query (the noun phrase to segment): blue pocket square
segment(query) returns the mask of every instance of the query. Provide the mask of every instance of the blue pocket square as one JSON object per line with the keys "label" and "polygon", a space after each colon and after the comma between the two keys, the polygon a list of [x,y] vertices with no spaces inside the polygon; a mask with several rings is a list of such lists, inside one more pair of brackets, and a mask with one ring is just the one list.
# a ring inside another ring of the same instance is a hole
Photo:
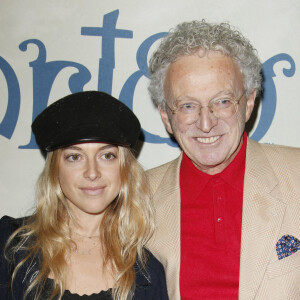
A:
{"label": "blue pocket square", "polygon": [[279,240],[276,245],[276,249],[278,257],[279,260],[291,255],[292,254],[296,252],[298,250],[300,250],[300,241],[296,238],[294,236],[288,235],[283,235]]}

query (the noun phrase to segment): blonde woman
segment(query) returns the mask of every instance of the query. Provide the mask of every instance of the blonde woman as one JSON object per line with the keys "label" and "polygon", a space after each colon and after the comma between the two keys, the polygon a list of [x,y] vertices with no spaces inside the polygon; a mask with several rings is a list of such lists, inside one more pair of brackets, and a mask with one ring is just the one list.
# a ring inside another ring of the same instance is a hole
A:
{"label": "blonde woman", "polygon": [[154,229],[153,213],[145,174],[132,154],[130,147],[134,145],[140,133],[140,123],[132,111],[121,102],[107,94],[95,91],[72,94],[50,105],[33,121],[32,128],[41,151],[46,153],[46,164],[37,184],[37,203],[35,213],[29,217],[17,219],[5,216],[0,221],[0,299],[90,299],[116,299],[120,300],[135,299],[168,299],[163,268],[159,261],[148,251],[144,247]]}

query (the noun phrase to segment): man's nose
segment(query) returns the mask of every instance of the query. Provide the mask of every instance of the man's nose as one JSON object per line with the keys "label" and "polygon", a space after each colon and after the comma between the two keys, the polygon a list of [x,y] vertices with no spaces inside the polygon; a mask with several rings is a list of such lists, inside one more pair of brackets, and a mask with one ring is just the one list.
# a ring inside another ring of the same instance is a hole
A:
{"label": "man's nose", "polygon": [[218,121],[218,118],[217,118],[209,107],[205,106],[206,107],[201,107],[197,117],[196,126],[203,132],[210,132],[213,127],[217,125]]}

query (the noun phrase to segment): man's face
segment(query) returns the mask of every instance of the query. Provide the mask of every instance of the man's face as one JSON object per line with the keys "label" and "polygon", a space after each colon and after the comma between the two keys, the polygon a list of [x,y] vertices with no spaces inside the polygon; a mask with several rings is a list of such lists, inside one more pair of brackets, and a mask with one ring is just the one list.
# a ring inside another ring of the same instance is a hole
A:
{"label": "man's face", "polygon": [[[239,102],[236,114],[227,119],[217,118],[210,111],[208,107],[203,107],[195,119],[191,120],[188,116],[177,112],[173,113],[168,107],[165,111],[160,107],[160,111],[162,119],[168,132],[174,135],[177,141],[182,149],[198,169],[209,174],[217,174],[226,168],[236,155],[242,143],[242,137],[245,125],[249,118],[253,109],[256,91],[253,91],[247,100],[244,95]],[[173,109],[184,103],[198,103],[202,106],[207,106],[210,101],[225,98],[238,99],[243,95],[244,91],[243,77],[237,63],[230,58],[218,52],[210,51],[204,55],[200,52],[194,55],[188,56],[184,56],[170,65],[167,71],[164,87],[164,93],[169,107]]]}

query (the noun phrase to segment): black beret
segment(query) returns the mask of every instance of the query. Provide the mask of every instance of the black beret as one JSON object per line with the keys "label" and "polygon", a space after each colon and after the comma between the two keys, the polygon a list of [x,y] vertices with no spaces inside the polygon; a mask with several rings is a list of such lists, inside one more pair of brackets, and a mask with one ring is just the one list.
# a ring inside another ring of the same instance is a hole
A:
{"label": "black beret", "polygon": [[41,150],[47,152],[74,144],[84,142],[101,142],[125,146],[133,146],[136,142],[139,136],[141,127],[139,121],[133,112],[124,104],[110,95],[103,92],[95,91],[85,91],[69,95],[55,102],[49,106],[36,117],[32,124],[32,130],[35,136],[37,143]]}

